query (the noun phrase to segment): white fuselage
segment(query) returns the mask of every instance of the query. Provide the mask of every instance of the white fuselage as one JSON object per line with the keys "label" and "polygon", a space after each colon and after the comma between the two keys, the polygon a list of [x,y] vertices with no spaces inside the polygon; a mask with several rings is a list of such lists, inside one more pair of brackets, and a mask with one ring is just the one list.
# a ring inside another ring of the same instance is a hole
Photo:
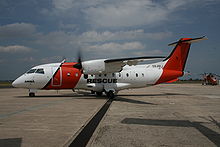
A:
{"label": "white fuselage", "polygon": [[[79,82],[76,86],[75,88],[78,89],[83,89],[99,91],[114,89],[115,91],[119,91],[124,89],[133,88],[137,88],[149,86],[154,85],[158,80],[162,74],[163,70],[162,67],[164,64],[163,62],[159,62],[154,64],[150,64],[131,66],[125,66],[121,72],[93,75],[88,75],[87,79],[82,75]],[[112,83],[111,79],[116,79],[117,81],[116,83]],[[103,81],[99,83],[100,82],[97,79],[101,79]],[[91,80],[90,79],[95,79],[97,80]],[[92,81],[88,83],[89,79],[90,81]]]}
{"label": "white fuselage", "polygon": [[[126,65],[121,72],[110,73],[102,74],[85,74],[89,77],[84,76],[82,73],[77,83],[74,87],[69,87],[72,89],[81,89],[97,91],[106,91],[113,90],[117,92],[124,89],[145,87],[147,86],[154,85],[156,82],[160,77],[163,71],[162,67],[164,64],[164,62],[157,62],[159,63],[131,66]],[[55,85],[53,83],[53,77],[57,70],[59,70],[60,71],[59,76],[60,74],[59,80],[60,82],[58,86],[62,86],[65,85],[63,78],[64,78],[64,74],[69,74],[63,72],[61,66],[60,68],[60,63],[55,63],[51,64],[46,64],[37,66],[32,68],[33,69],[42,69],[44,70],[44,74],[34,73],[26,73],[21,76],[13,82],[14,87],[19,87],[31,89],[43,89],[50,80],[52,80],[51,85]]]}

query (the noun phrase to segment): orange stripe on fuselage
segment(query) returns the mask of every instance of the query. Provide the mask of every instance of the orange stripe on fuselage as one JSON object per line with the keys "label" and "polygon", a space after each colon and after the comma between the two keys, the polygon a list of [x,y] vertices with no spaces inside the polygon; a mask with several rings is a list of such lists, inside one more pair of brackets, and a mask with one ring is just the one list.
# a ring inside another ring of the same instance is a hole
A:
{"label": "orange stripe on fuselage", "polygon": [[75,87],[79,80],[81,76],[81,72],[80,70],[73,67],[76,63],[74,62],[71,62],[67,63],[63,63],[61,66],[50,81],[50,83],[44,88],[47,89],[73,89]]}

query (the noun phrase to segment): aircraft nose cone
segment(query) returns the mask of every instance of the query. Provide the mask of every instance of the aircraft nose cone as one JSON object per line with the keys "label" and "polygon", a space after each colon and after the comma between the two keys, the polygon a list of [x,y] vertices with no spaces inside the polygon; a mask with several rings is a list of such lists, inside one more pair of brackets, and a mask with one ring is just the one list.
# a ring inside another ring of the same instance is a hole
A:
{"label": "aircraft nose cone", "polygon": [[19,83],[18,80],[15,80],[12,84],[13,87],[18,87]]}
{"label": "aircraft nose cone", "polygon": [[24,85],[24,80],[22,75],[21,77],[17,78],[12,84],[13,87],[18,88],[22,88]]}

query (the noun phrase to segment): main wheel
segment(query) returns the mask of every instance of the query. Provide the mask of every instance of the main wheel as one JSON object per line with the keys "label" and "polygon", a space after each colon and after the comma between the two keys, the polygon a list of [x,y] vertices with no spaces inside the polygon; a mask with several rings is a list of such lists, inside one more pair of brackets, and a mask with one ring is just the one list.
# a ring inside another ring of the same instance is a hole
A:
{"label": "main wheel", "polygon": [[98,96],[102,96],[102,92],[96,92],[97,97]]}
{"label": "main wheel", "polygon": [[95,91],[91,90],[91,94],[95,94]]}
{"label": "main wheel", "polygon": [[115,96],[114,92],[111,90],[107,92],[107,97],[111,99],[113,99]]}
{"label": "main wheel", "polygon": [[34,97],[35,95],[35,93],[31,92],[29,93],[29,97]]}

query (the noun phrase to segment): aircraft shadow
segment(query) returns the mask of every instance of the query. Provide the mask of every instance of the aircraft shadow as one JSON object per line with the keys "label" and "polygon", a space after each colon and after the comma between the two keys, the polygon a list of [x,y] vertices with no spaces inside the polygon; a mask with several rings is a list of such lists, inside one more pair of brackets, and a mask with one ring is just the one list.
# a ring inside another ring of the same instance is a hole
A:
{"label": "aircraft shadow", "polygon": [[[188,120],[165,120],[149,119],[131,118],[125,118],[125,119],[120,122],[124,124],[129,124],[146,125],[163,126],[167,126],[184,127],[194,127],[196,129],[205,136],[212,142],[217,146],[220,146],[220,134],[203,125],[202,126],[202,122],[192,122]],[[219,122],[218,125],[219,127]]]}
{"label": "aircraft shadow", "polygon": [[22,142],[22,138],[10,138],[6,139],[0,139],[0,147],[21,147]]}
{"label": "aircraft shadow", "polygon": [[[83,99],[108,99],[105,95],[101,96],[97,96],[86,91],[80,91],[76,93],[65,94],[55,95],[36,95],[35,97],[23,96],[15,96],[18,98],[30,98],[28,99],[35,98],[59,98],[63,97],[68,98]],[[137,96],[149,96],[147,97],[154,96],[164,96],[181,95],[185,95],[189,96],[187,94],[173,93],[164,93],[160,94],[118,94],[114,100],[114,101],[118,101],[132,103],[139,104],[158,105],[153,103],[147,102],[126,98],[124,97]]]}
{"label": "aircraft shadow", "polygon": [[129,96],[127,97],[132,96],[171,96],[178,95],[187,96],[191,96],[188,94],[174,93],[163,93],[159,94],[120,94],[117,96]]}
{"label": "aircraft shadow", "polygon": [[16,96],[14,97],[21,98],[48,98],[52,97],[50,98],[64,97],[73,97],[71,98],[77,97],[75,98],[80,97],[86,97],[84,96],[89,97],[94,97],[96,96],[88,93],[86,94],[82,94],[70,93],[72,94],[67,94],[53,95],[37,95],[33,97],[29,97],[28,95],[22,96]]}
{"label": "aircraft shadow", "polygon": [[[127,102],[130,103],[141,104],[145,104],[156,105],[156,104],[148,102],[141,101],[137,100],[129,99],[121,97],[118,97],[118,96],[114,98],[113,101]],[[104,96],[100,97],[95,96],[91,97],[87,97],[84,98],[82,97],[76,99],[108,99],[108,98]]]}
{"label": "aircraft shadow", "polygon": [[[75,93],[66,94],[54,95],[37,95],[34,97],[29,97],[28,95],[22,96],[16,96],[14,97],[21,98],[35,98],[54,97],[52,98],[59,97],[84,97],[99,98],[105,97],[105,95],[103,96],[97,96],[93,94],[92,94],[89,92],[79,92]],[[188,94],[172,93],[164,93],[160,94],[119,94],[115,97],[120,97],[118,98],[122,97],[127,96],[125,97],[134,96],[165,96],[180,95],[189,96]]]}
{"label": "aircraft shadow", "polygon": [[[57,95],[36,95],[35,97],[23,96],[15,96],[18,98],[26,98],[30,99],[34,98],[32,99],[41,98],[59,98],[63,97],[66,98],[70,97],[68,98],[79,99],[107,99],[105,100],[109,99],[104,95],[102,96],[98,96],[88,93],[84,92],[86,93],[74,94],[76,93],[71,94]],[[120,95],[118,96],[116,96],[113,101],[116,101],[125,102],[139,104],[143,104],[158,105],[153,103],[141,101],[132,99],[130,99],[123,97]]]}
{"label": "aircraft shadow", "polygon": [[213,123],[214,124],[220,129],[220,123],[215,120],[212,116],[209,116],[209,118],[199,116],[201,117],[199,118],[202,118]]}
{"label": "aircraft shadow", "polygon": [[153,103],[141,101],[132,99],[128,99],[120,96],[118,96],[113,100],[116,101],[125,102],[137,104],[143,104],[154,105],[158,105]]}

